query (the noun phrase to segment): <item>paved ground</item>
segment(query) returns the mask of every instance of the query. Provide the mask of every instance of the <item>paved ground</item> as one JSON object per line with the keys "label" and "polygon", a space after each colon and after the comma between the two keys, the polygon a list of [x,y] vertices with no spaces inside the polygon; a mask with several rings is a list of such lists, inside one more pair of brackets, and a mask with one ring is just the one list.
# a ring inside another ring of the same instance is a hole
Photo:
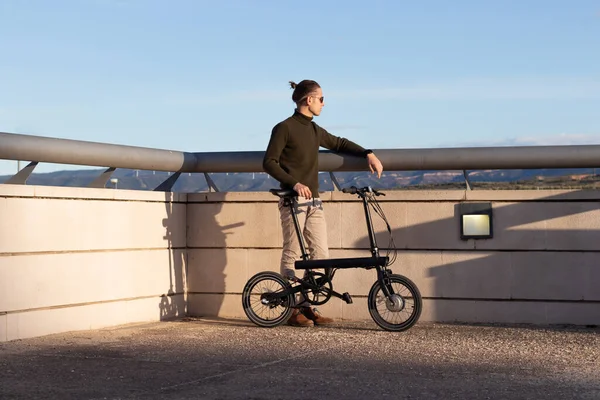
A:
{"label": "paved ground", "polygon": [[0,344],[0,399],[311,399],[315,398],[372,399],[600,399],[600,329],[449,325],[420,323],[405,333],[390,333],[380,330],[372,322],[356,323],[344,322],[332,327],[294,328],[286,326],[272,329],[258,328],[245,321],[189,319],[184,321],[131,325],[108,329],[68,333]]}

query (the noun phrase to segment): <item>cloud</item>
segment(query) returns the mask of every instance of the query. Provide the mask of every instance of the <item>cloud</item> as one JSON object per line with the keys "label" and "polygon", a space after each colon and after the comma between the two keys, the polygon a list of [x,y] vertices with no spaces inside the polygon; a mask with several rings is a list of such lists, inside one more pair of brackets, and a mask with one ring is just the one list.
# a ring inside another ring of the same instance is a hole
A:
{"label": "cloud", "polygon": [[327,94],[330,97],[335,97],[351,99],[410,100],[550,100],[577,99],[600,99],[600,77],[531,77],[527,78],[477,78],[439,82],[426,82],[407,86],[350,90],[335,90]]}
{"label": "cloud", "polygon": [[[439,101],[449,101],[472,100],[476,101],[495,100],[561,100],[584,99],[600,99],[600,77],[562,77],[475,78],[450,81],[431,81],[418,83],[410,85],[373,88],[365,87],[348,90],[324,87],[325,97],[346,100],[362,99],[388,101],[394,100],[401,101],[418,101],[422,100]],[[291,91],[283,87],[279,89],[265,89],[233,91],[216,95],[207,95],[201,92],[171,93],[157,97],[163,99],[164,105],[195,106],[205,104],[225,104],[233,102],[243,102],[252,100],[273,101],[289,101],[291,97]]]}
{"label": "cloud", "polygon": [[291,101],[291,91],[279,90],[246,90],[212,95],[206,95],[202,93],[197,93],[191,92],[185,93],[169,94],[157,97],[162,100],[162,103],[169,106],[192,106],[207,105],[235,103],[241,103],[249,101]]}
{"label": "cloud", "polygon": [[131,0],[95,0],[94,2],[99,5],[104,6],[111,6],[120,7],[127,6],[131,4]]}
{"label": "cloud", "polygon": [[338,125],[328,125],[325,127],[328,131],[332,132],[332,131],[353,130],[362,130],[367,129],[367,127],[362,125],[353,125],[349,124],[347,125],[342,124]]}
{"label": "cloud", "polygon": [[600,144],[600,134],[573,134],[563,133],[558,135],[536,136],[526,136],[510,138],[505,138],[497,140],[486,140],[474,142],[454,143],[451,147],[490,147],[513,146],[547,146],[570,145],[585,145]]}

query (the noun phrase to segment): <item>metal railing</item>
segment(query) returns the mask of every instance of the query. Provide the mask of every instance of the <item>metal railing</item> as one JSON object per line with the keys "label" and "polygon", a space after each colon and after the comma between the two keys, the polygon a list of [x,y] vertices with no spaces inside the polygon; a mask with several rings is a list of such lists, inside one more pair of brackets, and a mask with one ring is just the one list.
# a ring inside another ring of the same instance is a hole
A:
{"label": "metal railing", "polygon": [[[210,188],[219,191],[208,174],[217,172],[262,172],[263,151],[231,152],[188,152],[121,145],[0,132],[0,159],[29,161],[28,165],[4,183],[24,185],[39,162],[104,167],[105,171],[87,186],[92,187],[104,187],[117,168],[173,172],[168,178],[153,190],[160,191],[169,191],[182,173],[203,173]],[[409,149],[373,149],[388,171],[445,170],[462,170],[466,184],[470,188],[467,170],[495,169],[578,168],[597,168],[600,164],[600,145],[573,145],[565,146],[489,147]],[[330,173],[334,185],[339,188],[334,172],[345,171],[367,171],[366,161],[359,157],[335,154],[329,151],[321,151],[319,155],[319,169]]]}

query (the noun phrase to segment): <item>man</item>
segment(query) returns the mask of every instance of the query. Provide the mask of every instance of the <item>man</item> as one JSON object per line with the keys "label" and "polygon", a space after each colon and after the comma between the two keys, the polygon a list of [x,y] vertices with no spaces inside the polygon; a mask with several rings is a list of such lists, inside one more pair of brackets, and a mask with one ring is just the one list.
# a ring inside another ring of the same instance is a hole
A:
{"label": "man", "polygon": [[[313,122],[313,118],[320,115],[325,103],[322,89],[316,81],[304,80],[298,84],[290,82],[293,91],[292,100],[296,103],[296,108],[292,116],[277,124],[273,129],[263,162],[263,169],[281,184],[281,189],[293,189],[298,195],[295,204],[295,209],[307,247],[311,259],[321,259],[329,257],[327,238],[327,231],[322,202],[319,198],[318,171],[319,173],[318,159],[319,147],[324,147],[335,152],[365,157],[372,172],[380,177],[383,170],[382,164],[371,150],[367,150],[352,141],[331,134]],[[281,200],[279,206],[283,237],[283,248],[280,268],[282,275],[288,278],[294,277],[294,263],[300,256],[300,247],[289,207],[284,207]],[[309,303],[303,298],[287,323],[294,326],[307,326],[328,324],[334,321],[330,318],[325,317],[311,309]]]}

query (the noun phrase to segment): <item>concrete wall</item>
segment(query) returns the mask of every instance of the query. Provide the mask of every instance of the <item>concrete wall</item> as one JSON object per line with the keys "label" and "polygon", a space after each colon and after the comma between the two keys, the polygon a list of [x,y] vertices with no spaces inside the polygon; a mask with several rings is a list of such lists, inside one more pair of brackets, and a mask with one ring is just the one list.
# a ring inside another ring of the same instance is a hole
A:
{"label": "concrete wall", "polygon": [[119,190],[7,185],[0,185],[0,341],[10,340],[66,331],[97,328],[133,322],[159,320],[185,315],[186,223],[186,195]]}
{"label": "concrete wall", "polygon": [[[446,321],[553,324],[600,324],[600,193],[596,191],[457,191],[389,191],[380,201],[390,223],[399,253],[392,270],[414,279],[425,299],[421,321]],[[281,237],[276,198],[268,193],[212,193],[188,195],[188,249],[189,255],[188,308],[191,315],[217,315],[225,317],[244,317],[239,296],[247,279],[261,270],[279,271]],[[335,192],[322,194],[325,204],[332,257],[368,256],[368,240],[362,207],[355,196]],[[350,306],[335,298],[319,308],[326,314],[343,319],[370,319],[366,304],[366,296],[375,279],[375,271],[339,270],[334,280],[334,288],[340,292],[348,291],[355,300]],[[464,201],[490,201],[493,205],[494,239],[461,241],[459,233],[458,204]],[[387,247],[388,239],[384,224],[374,215],[379,247]]]}
{"label": "concrete wall", "polygon": [[[259,271],[279,269],[281,237],[276,198],[268,193],[213,193],[179,194],[121,190],[0,185],[0,341],[74,330],[98,328],[132,322],[159,320],[187,314],[245,318],[239,296],[247,279]],[[438,321],[600,324],[600,218],[599,191],[455,191],[389,191],[380,201],[390,223],[399,253],[392,270],[414,279],[425,298],[422,321]],[[366,256],[368,243],[361,205],[355,197],[337,192],[324,194],[332,257]],[[375,278],[375,271],[339,270],[334,281],[335,290],[351,292],[355,302],[350,306],[334,298],[320,310],[341,319],[369,319],[365,298]],[[460,241],[457,208],[461,201],[491,201],[493,205],[494,239]],[[386,248],[387,235],[383,222],[374,215],[379,245]]]}

